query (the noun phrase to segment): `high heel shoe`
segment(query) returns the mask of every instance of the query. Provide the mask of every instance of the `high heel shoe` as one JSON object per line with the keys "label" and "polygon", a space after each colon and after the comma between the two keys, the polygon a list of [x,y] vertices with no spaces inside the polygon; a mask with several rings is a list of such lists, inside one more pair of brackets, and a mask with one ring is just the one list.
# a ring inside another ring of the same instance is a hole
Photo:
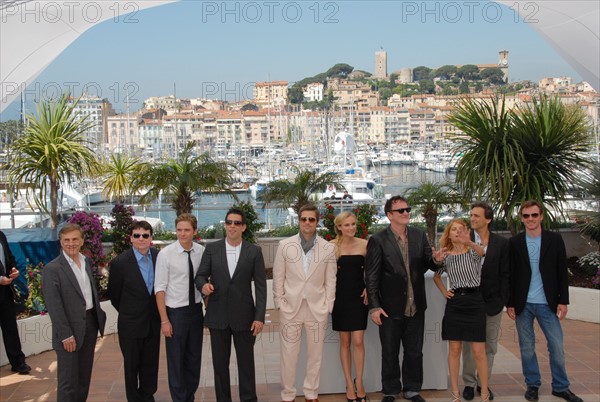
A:
{"label": "high heel shoe", "polygon": [[490,395],[489,392],[485,394],[483,392],[481,395],[481,402],[489,402]]}
{"label": "high heel shoe", "polygon": [[460,395],[460,391],[455,391],[457,392],[452,391],[454,392],[451,392],[452,400],[452,402],[461,402]]}
{"label": "high heel shoe", "polygon": [[366,394],[363,396],[358,396],[358,392],[356,384],[356,378],[354,378],[353,381],[354,389],[357,396],[357,402],[366,402],[369,400]]}
{"label": "high heel shoe", "polygon": [[348,398],[347,393],[347,386],[346,389],[346,394],[347,402],[358,402],[356,397],[353,399]]}

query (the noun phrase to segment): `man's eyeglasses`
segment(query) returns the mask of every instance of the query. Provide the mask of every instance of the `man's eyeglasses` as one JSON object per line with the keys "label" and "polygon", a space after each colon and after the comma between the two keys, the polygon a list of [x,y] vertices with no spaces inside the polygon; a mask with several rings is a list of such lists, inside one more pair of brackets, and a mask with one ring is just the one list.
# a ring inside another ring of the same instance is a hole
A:
{"label": "man's eyeglasses", "polygon": [[133,238],[138,239],[141,237],[145,239],[151,238],[150,237],[151,235],[147,233],[139,234],[141,233],[135,233],[131,235]]}
{"label": "man's eyeglasses", "polygon": [[522,216],[524,219],[528,219],[531,215],[532,218],[537,218],[541,215],[538,213],[533,213],[529,214],[523,213]]}
{"label": "man's eyeglasses", "polygon": [[225,220],[225,224],[229,226],[233,225],[237,226],[241,226],[243,223],[242,221],[236,220]]}
{"label": "man's eyeglasses", "polygon": [[299,219],[303,222],[309,222],[313,223],[317,221],[317,218],[313,217],[302,217]]}
{"label": "man's eyeglasses", "polygon": [[396,212],[400,214],[406,213],[410,213],[411,211],[411,207],[406,207],[408,208],[401,208],[394,210],[390,210],[391,213]]}

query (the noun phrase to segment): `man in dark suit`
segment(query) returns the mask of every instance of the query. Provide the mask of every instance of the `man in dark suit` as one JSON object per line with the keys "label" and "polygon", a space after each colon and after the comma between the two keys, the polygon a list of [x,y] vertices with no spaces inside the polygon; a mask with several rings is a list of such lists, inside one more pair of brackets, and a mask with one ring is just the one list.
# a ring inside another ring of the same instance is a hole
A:
{"label": "man in dark suit", "polygon": [[63,402],[81,402],[87,400],[91,378],[95,348],[98,332],[103,336],[106,316],[100,305],[95,282],[91,268],[91,260],[79,252],[84,243],[82,228],[76,224],[65,224],[59,232],[59,238],[62,250],[57,258],[48,263],[43,270],[43,279],[42,283],[44,299],[52,322],[52,343],[57,355],[57,373],[58,385],[57,400]]}
{"label": "man in dark suit", "polygon": [[108,291],[112,304],[119,313],[118,318],[118,326],[119,344],[123,355],[126,396],[129,402],[150,402],[155,400],[153,396],[157,389],[157,382],[159,363],[160,337],[160,318],[157,307],[154,292],[154,271],[158,251],[151,247],[153,231],[152,227],[147,221],[134,221],[129,228],[132,247],[113,259],[110,264]]}
{"label": "man in dark suit", "polygon": [[[255,338],[262,330],[264,324],[266,305],[266,278],[264,261],[261,248],[242,239],[242,235],[246,228],[246,219],[243,211],[232,207],[227,213],[225,218],[226,238],[216,242],[207,244],[195,280],[196,286],[204,296],[209,296],[204,323],[210,330],[212,354],[215,382],[215,389],[218,402],[231,402],[229,367],[232,337],[236,352],[239,381],[239,394],[241,402],[257,402],[255,378],[254,349]],[[252,281],[254,281],[256,301],[252,297]]]}
{"label": "man in dark suit", "polygon": [[21,374],[27,374],[31,371],[31,367],[26,363],[24,354],[23,354],[17,326],[14,299],[14,289],[11,289],[12,283],[19,275],[19,271],[16,268],[16,262],[14,257],[9,248],[7,239],[4,233],[0,230],[0,324],[6,353],[11,365],[11,371]]}
{"label": "man in dark suit", "polygon": [[565,318],[569,301],[568,276],[565,244],[560,234],[544,230],[541,225],[544,214],[543,205],[537,201],[525,201],[520,208],[521,220],[525,227],[525,232],[510,238],[510,294],[507,312],[510,318],[516,321],[523,373],[527,387],[525,399],[529,401],[538,401],[538,391],[541,384],[541,377],[535,347],[535,335],[533,321],[537,320],[547,341],[552,379],[552,394],[571,402],[582,402],[581,398],[572,393],[569,388],[570,384],[565,368],[563,336],[560,320]]}
{"label": "man in dark suit", "polygon": [[[398,394],[403,391],[405,399],[415,402],[425,402],[420,393],[423,380],[423,363],[424,313],[427,306],[426,301],[424,273],[429,269],[438,270],[437,261],[443,261],[441,252],[435,251],[435,257],[425,234],[422,230],[408,226],[411,208],[402,196],[394,196],[387,200],[384,209],[391,223],[387,228],[371,236],[368,243],[365,263],[366,281],[371,319],[378,325],[382,349],[382,370],[381,374],[384,397],[382,402],[393,402]],[[402,376],[399,363],[399,355],[401,342],[403,347]]]}
{"label": "man in dark suit", "polygon": [[[470,220],[472,231],[472,240],[484,247],[485,255],[481,260],[482,266],[480,288],[484,299],[486,312],[486,341],[485,345],[488,365],[488,380],[491,376],[493,363],[497,348],[501,325],[502,311],[508,301],[510,272],[509,265],[509,254],[508,239],[489,231],[489,226],[493,219],[493,210],[486,202],[478,202],[471,205]],[[471,346],[469,342],[463,342],[463,365],[462,376],[464,384],[463,397],[467,400],[473,400],[475,389],[481,394],[481,388],[478,384],[475,363],[471,351]],[[495,399],[492,391],[488,388],[489,400]]]}

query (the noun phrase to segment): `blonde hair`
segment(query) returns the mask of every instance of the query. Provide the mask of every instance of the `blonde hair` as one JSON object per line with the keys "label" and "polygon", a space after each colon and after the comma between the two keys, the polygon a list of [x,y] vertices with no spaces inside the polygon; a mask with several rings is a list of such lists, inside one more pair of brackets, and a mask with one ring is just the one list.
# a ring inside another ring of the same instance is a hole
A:
{"label": "blonde hair", "polygon": [[448,251],[452,251],[454,248],[453,244],[450,238],[450,231],[453,225],[456,224],[462,225],[467,231],[469,228],[466,221],[461,218],[455,218],[450,221],[444,230],[443,234],[440,240],[440,248],[447,248]]}
{"label": "blonde hair", "polygon": [[336,216],[334,220],[334,230],[337,236],[332,240],[336,246],[336,257],[339,258],[341,253],[340,248],[342,237],[342,233],[338,226],[342,224],[347,218],[354,217],[356,220],[356,215],[349,211],[343,211]]}

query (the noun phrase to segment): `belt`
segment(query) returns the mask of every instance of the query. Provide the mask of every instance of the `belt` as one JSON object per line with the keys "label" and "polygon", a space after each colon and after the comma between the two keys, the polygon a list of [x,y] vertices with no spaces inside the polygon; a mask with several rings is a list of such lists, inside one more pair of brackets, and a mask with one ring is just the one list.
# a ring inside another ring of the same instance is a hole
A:
{"label": "belt", "polygon": [[480,288],[478,287],[463,287],[459,288],[453,289],[453,293],[456,295],[462,295],[478,293],[480,290]]}

